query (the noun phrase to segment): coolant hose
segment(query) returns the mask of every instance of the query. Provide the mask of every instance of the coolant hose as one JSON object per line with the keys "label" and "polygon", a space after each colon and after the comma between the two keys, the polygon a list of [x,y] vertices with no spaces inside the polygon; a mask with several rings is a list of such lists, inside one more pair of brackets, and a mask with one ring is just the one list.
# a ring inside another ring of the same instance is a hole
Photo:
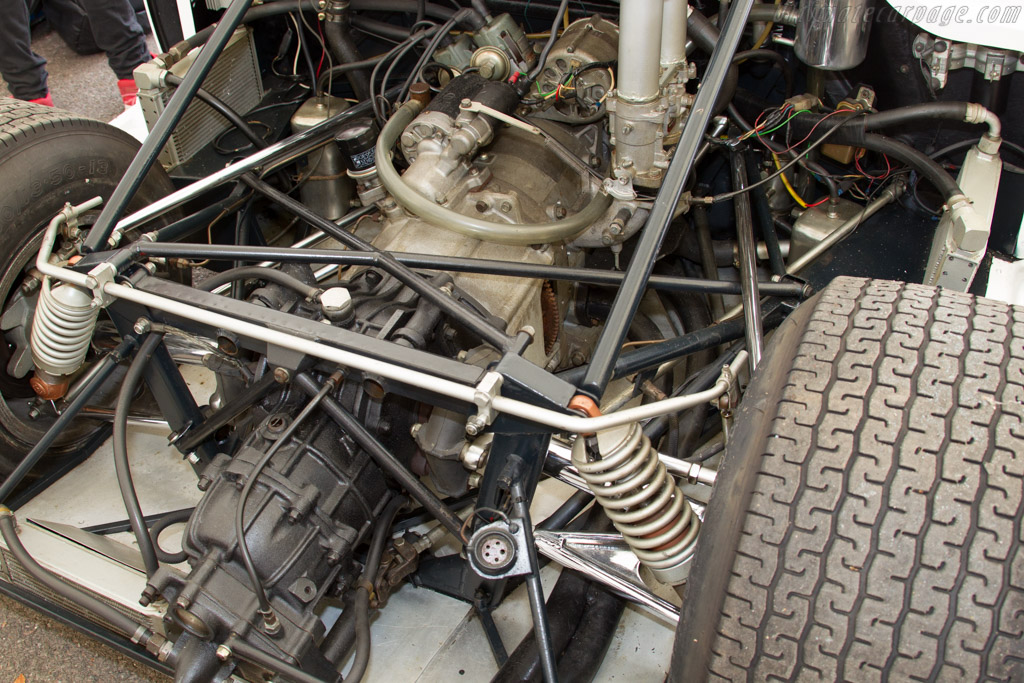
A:
{"label": "coolant hose", "polygon": [[210,277],[195,285],[196,289],[209,292],[221,286],[232,282],[250,279],[257,279],[275,283],[298,293],[305,298],[314,301],[318,300],[323,291],[322,289],[308,284],[283,271],[274,268],[257,266],[243,266],[223,271]]}
{"label": "coolant hose", "polygon": [[588,683],[594,680],[609,647],[614,638],[618,625],[626,606],[626,602],[597,583],[592,583],[586,592],[584,612],[579,621],[579,625],[568,644],[559,657],[558,666],[558,678],[561,683]]}
{"label": "coolant hose", "polygon": [[[328,14],[329,19],[324,24],[324,35],[327,39],[327,43],[339,65],[350,65],[350,63],[357,63],[362,60],[362,56],[348,32],[348,17],[346,12],[344,18],[340,20],[331,18],[332,14]],[[357,100],[365,100],[370,94],[370,72],[365,69],[351,69],[346,75]]]}
{"label": "coolant hose", "polygon": [[118,484],[132,530],[136,538],[146,571],[147,577],[152,578],[159,568],[159,564],[153,540],[144,518],[132,478],[127,449],[127,417],[137,389],[147,368],[151,357],[163,340],[163,335],[150,333],[143,341],[124,378],[114,412],[112,446],[115,468]]}
{"label": "coolant hose", "polygon": [[579,213],[551,223],[517,224],[500,224],[464,215],[436,204],[407,185],[392,163],[392,151],[403,131],[419,113],[422,107],[418,102],[410,101],[400,107],[386,123],[377,141],[376,156],[378,177],[384,187],[400,205],[429,223],[474,239],[512,245],[530,245],[563,241],[576,235],[599,219],[611,204],[611,198],[599,191]]}
{"label": "coolant hose", "polygon": [[0,533],[8,549],[25,572],[38,582],[56,594],[81,607],[88,613],[95,615],[121,632],[128,635],[132,641],[141,644],[152,652],[156,652],[165,639],[111,606],[67,583],[38,564],[23,545],[16,531],[13,513],[7,508],[0,505]]}
{"label": "coolant hose", "polygon": [[387,504],[376,522],[366,562],[357,587],[353,606],[355,613],[356,652],[352,667],[345,679],[349,683],[359,683],[365,674],[369,660],[371,645],[369,618],[369,606],[371,590],[379,569],[382,555],[395,518],[399,510],[407,501],[407,497],[399,495],[391,499]]}

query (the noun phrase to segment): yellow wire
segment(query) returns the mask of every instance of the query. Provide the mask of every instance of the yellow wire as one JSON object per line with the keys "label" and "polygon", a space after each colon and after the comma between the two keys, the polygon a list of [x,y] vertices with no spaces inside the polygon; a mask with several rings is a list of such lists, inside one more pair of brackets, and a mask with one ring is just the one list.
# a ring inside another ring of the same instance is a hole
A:
{"label": "yellow wire", "polygon": [[570,20],[568,8],[567,8],[564,14],[563,19],[563,30],[568,28],[570,24]]}
{"label": "yellow wire", "polygon": [[[796,202],[803,208],[808,208],[808,204],[801,197],[796,191],[791,184],[783,172],[780,177],[784,186]],[[774,164],[779,171],[782,167],[778,155],[773,153]]]}
{"label": "yellow wire", "polygon": [[[768,23],[764,31],[754,45],[752,49],[760,49],[769,38],[774,27],[774,23]],[[775,0],[775,5],[781,5],[781,0]]]}

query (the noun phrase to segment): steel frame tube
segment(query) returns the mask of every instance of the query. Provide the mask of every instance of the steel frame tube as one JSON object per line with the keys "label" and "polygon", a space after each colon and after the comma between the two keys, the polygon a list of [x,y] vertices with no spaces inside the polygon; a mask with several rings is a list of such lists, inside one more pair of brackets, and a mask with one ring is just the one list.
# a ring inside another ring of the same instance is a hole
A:
{"label": "steel frame tube", "polygon": [[[163,244],[139,242],[128,248],[135,257],[178,258],[241,261],[257,261],[266,266],[276,263],[303,263],[348,266],[380,266],[378,252],[319,249],[285,249],[273,247],[191,244]],[[572,281],[593,285],[614,287],[620,285],[625,277],[622,272],[449,256],[400,252],[389,252],[397,261],[411,268],[466,273]],[[648,283],[654,289],[666,291],[691,291],[710,294],[740,295],[740,284],[736,282],[658,275],[652,275]],[[807,287],[798,283],[761,282],[759,286],[766,295],[785,297],[803,297],[807,295]]]}
{"label": "steel frame tube", "polygon": [[615,362],[651,275],[657,253],[672,221],[676,206],[693,168],[695,158],[702,145],[704,133],[712,118],[716,101],[728,74],[754,0],[736,0],[727,18],[689,117],[684,125],[681,137],[650,216],[642,232],[607,321],[597,343],[588,374],[580,390],[595,400],[600,398],[611,376]]}
{"label": "steel frame tube", "polygon": [[[448,507],[389,451],[353,416],[329,396],[325,396],[321,402],[321,407],[375,462],[408,491],[411,496],[458,538],[462,528],[462,520]],[[295,381],[299,388],[311,396],[317,395],[323,389],[312,377],[304,372],[296,376]]]}
{"label": "steel frame tube", "polygon": [[360,249],[377,255],[378,266],[471,331],[480,339],[500,350],[507,351],[513,348],[514,339],[503,331],[496,328],[476,313],[441,291],[410,268],[397,260],[387,252],[376,249],[353,233],[341,229],[330,220],[296,200],[249,175],[242,177],[244,182],[256,191],[307,223],[341,242],[350,248]]}
{"label": "steel frame tube", "polygon": [[218,23],[206,45],[202,48],[180,84],[177,88],[104,207],[82,246],[83,254],[102,249],[114,231],[117,218],[121,215],[139,188],[205,79],[223,50],[234,31],[241,23],[253,0],[232,0]]}
{"label": "steel frame tube", "polygon": [[[733,198],[736,221],[737,237],[746,339],[751,359],[751,370],[755,369],[760,363],[763,351],[764,337],[760,307],[760,296],[757,279],[756,248],[753,232],[753,218],[749,194],[744,191]],[[736,191],[742,191],[747,187],[748,179],[743,152],[733,151],[730,155],[733,184]]]}
{"label": "steel frame tube", "polygon": [[[261,169],[270,169],[302,155],[331,139],[336,128],[346,122],[370,112],[370,105],[368,101],[356,105],[303,131],[260,150],[152,203],[144,208],[121,219],[116,224],[112,239],[131,229],[144,225],[150,221],[223,184],[236,180],[245,174]],[[384,94],[391,96],[397,94],[399,88],[392,88]]]}
{"label": "steel frame tube", "polygon": [[63,411],[51,427],[37,442],[17,467],[4,481],[0,489],[0,503],[6,501],[17,486],[38,462],[61,434],[87,404],[92,397],[105,383],[117,368],[119,363],[136,345],[136,340],[132,338],[123,341],[118,347],[98,361],[99,369],[91,371],[88,383],[80,388],[75,399]]}

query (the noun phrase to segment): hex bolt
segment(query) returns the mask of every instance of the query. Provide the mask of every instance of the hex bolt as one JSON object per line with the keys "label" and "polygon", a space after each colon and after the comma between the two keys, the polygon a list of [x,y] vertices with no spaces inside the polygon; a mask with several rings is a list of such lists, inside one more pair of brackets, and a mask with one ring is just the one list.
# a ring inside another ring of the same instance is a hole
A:
{"label": "hex bolt", "polygon": [[486,421],[478,415],[475,415],[470,417],[467,421],[465,429],[466,433],[471,436],[477,436],[486,428]]}
{"label": "hex bolt", "polygon": [[231,649],[225,644],[220,644],[216,649],[216,657],[222,661],[225,661],[231,657],[232,653]]}
{"label": "hex bolt", "polygon": [[135,333],[140,335],[149,332],[152,328],[152,324],[148,319],[144,318],[140,318],[133,324],[133,329]]}
{"label": "hex bolt", "polygon": [[291,373],[287,368],[281,367],[275,368],[273,373],[274,379],[277,383],[282,384],[286,384],[290,381],[291,377]]}

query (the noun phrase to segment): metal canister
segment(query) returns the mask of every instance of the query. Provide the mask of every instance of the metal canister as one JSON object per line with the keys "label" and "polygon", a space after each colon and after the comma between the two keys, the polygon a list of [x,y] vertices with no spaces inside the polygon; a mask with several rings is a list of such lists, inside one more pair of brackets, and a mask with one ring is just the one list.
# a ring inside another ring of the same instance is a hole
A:
{"label": "metal canister", "polygon": [[809,66],[830,71],[840,71],[853,68],[862,63],[866,56],[872,20],[871,0],[800,0],[800,16],[796,34],[795,51],[799,59]]}
{"label": "metal canister", "polygon": [[[335,220],[348,213],[353,195],[353,183],[347,175],[341,152],[333,141],[308,153],[306,164],[300,173],[308,177],[303,183],[300,190],[302,202],[325,217]],[[350,105],[343,99],[327,95],[307,99],[291,117],[291,125],[294,133],[302,132],[347,109]]]}

